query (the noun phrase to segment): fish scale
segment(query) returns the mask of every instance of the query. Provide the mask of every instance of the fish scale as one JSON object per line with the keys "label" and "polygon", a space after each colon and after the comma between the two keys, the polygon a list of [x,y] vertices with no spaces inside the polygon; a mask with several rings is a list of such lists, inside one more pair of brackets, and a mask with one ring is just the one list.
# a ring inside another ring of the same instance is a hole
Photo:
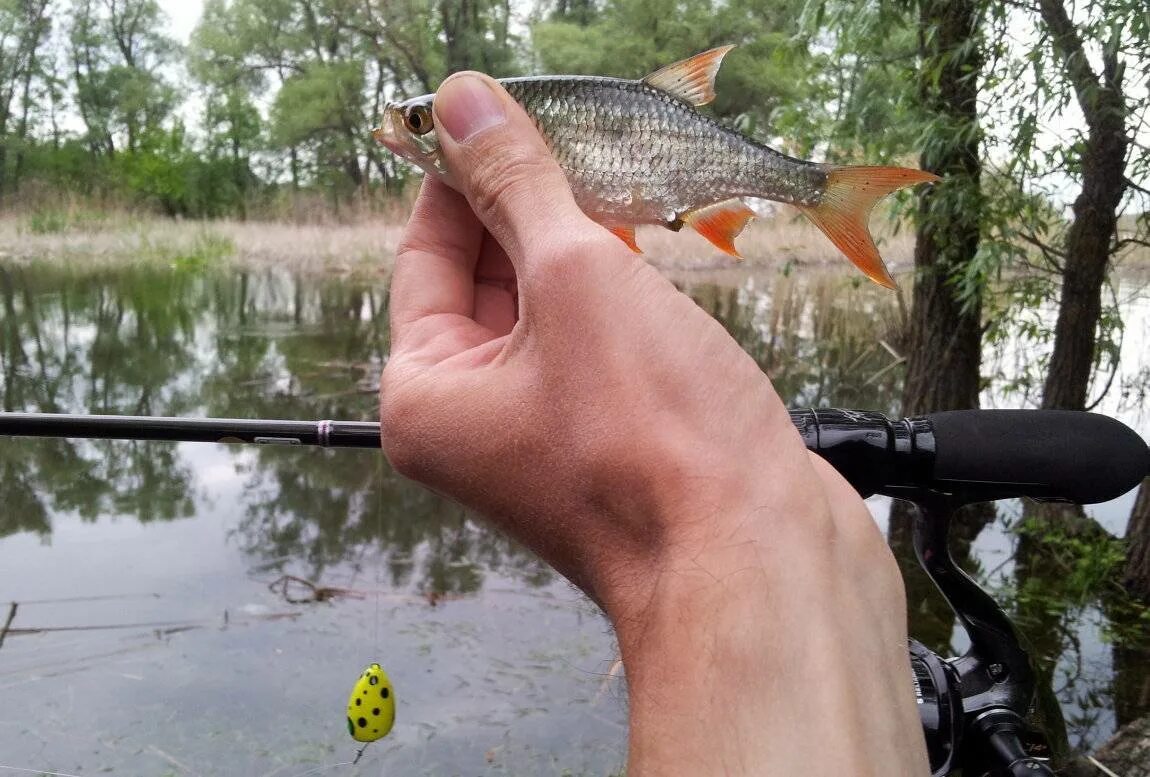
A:
{"label": "fish scale", "polygon": [[[663,68],[638,81],[585,75],[502,78],[501,84],[532,120],[563,171],[579,208],[639,252],[633,229],[639,224],[657,224],[676,230],[688,224],[724,252],[739,257],[733,241],[754,215],[744,198],[763,198],[796,206],[877,284],[896,287],[869,234],[867,219],[875,203],[896,189],[938,179],[933,173],[898,167],[834,166],[793,158],[743,135],[696,110],[714,99],[714,80],[723,57],[734,47],[725,45]],[[440,149],[432,110],[434,94],[388,105],[374,137],[394,152],[455,186]]]}
{"label": "fish scale", "polygon": [[638,81],[578,76],[503,79],[499,81],[531,117],[571,183],[578,204],[589,215],[606,225],[671,222],[702,206],[737,197],[764,197],[784,202],[805,201],[816,205],[826,174],[819,165],[788,157],[729,129],[674,97]]}

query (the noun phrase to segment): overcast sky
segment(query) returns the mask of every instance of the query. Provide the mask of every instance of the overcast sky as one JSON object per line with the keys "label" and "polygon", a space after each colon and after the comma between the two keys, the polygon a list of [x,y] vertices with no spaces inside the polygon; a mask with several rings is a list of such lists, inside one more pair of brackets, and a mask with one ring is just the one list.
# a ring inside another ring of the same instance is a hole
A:
{"label": "overcast sky", "polygon": [[171,32],[177,39],[184,43],[188,41],[191,33],[199,19],[203,5],[203,0],[159,0],[160,5],[169,17]]}

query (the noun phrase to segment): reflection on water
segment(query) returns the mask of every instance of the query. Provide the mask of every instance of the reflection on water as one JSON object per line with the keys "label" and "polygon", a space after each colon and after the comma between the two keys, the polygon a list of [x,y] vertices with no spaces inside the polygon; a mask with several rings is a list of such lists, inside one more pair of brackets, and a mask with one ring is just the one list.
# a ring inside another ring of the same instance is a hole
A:
{"label": "reflection on water", "polygon": [[[362,773],[443,774],[610,774],[624,762],[624,713],[619,688],[606,677],[615,649],[601,616],[531,555],[472,520],[458,508],[396,477],[378,453],[158,443],[0,439],[0,600],[21,603],[0,655],[0,764],[87,772],[293,775],[342,760],[351,752],[340,715],[349,682],[366,662],[380,659],[395,681],[401,704],[395,733],[365,756]],[[367,419],[375,416],[375,390],[387,351],[387,300],[383,280],[299,278],[274,272],[0,266],[0,397],[4,410],[159,415]],[[838,277],[797,280],[771,274],[728,280],[679,277],[680,285],[728,328],[767,372],[788,404],[897,410],[900,308],[894,296]],[[1146,710],[1146,703],[1112,691],[1112,679],[1146,664],[1130,639],[1112,650],[1103,640],[1106,608],[1090,600],[1063,608],[1053,647],[1060,693],[1075,743],[1099,743],[1114,728],[1116,704],[1122,720]],[[1002,589],[1015,583],[1009,509],[974,541],[971,561]],[[321,603],[293,604],[268,585],[288,573],[329,590]],[[1120,534],[1133,496],[1094,512],[1107,529]],[[1128,326],[1127,343],[1150,341],[1145,305]],[[926,628],[938,616],[912,600],[912,616]],[[1133,375],[1147,368],[1135,350],[1128,361]]]}

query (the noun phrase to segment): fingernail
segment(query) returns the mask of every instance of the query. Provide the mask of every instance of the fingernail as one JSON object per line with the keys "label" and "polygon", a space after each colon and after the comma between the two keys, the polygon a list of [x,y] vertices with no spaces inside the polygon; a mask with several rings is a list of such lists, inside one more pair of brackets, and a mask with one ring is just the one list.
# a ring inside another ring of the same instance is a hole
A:
{"label": "fingernail", "polygon": [[470,74],[462,74],[451,78],[441,85],[435,99],[435,112],[440,124],[454,140],[463,144],[480,132],[493,126],[503,123],[505,119],[504,107],[501,100],[482,79]]}

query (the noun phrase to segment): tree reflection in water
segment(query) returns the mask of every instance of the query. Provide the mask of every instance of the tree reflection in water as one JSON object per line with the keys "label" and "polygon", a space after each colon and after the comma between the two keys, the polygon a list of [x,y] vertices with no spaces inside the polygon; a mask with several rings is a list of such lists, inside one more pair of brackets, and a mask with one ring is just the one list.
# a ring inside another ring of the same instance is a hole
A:
{"label": "tree reflection in water", "polygon": [[[376,416],[375,387],[387,353],[387,295],[382,279],[296,277],[273,271],[218,271],[141,266],[94,268],[43,265],[0,267],[0,396],[4,410],[241,417],[370,419]],[[422,592],[432,598],[477,592],[492,571],[540,587],[554,579],[547,566],[451,504],[397,477],[377,453],[266,448],[233,449],[232,460],[245,474],[242,516],[230,534],[260,573],[290,572],[317,581],[339,564],[371,574],[382,568],[390,586]],[[902,315],[895,297],[844,278],[815,276],[801,281],[782,276],[752,277],[734,284],[679,277],[680,286],[723,324],[772,378],[779,393],[790,406],[848,406],[896,413],[902,375],[898,362]],[[49,538],[55,513],[72,513],[91,523],[104,515],[131,516],[142,522],[186,519],[195,513],[196,473],[173,444],[58,440],[2,440],[0,444],[0,538],[28,531]],[[1117,710],[1121,722],[1146,713],[1150,698],[1126,687],[1145,688],[1146,653],[1132,636],[1113,645],[1112,672],[1131,678],[1111,694],[1107,678],[1092,674],[1061,694],[1074,742],[1111,730],[1086,720],[1091,709]],[[1035,611],[1032,597],[1005,602],[1038,632],[1045,677],[1054,678],[1053,666],[1074,660],[1080,622],[1067,622],[1067,613],[1082,613],[1081,602]],[[908,577],[912,631],[940,651],[949,648],[954,624],[949,612],[921,578]],[[1060,590],[1057,565],[1020,563],[1017,584],[1001,591]],[[902,520],[890,522],[891,542],[907,575],[917,570]],[[958,543],[960,554],[977,574],[976,537],[993,514],[985,514]]]}

